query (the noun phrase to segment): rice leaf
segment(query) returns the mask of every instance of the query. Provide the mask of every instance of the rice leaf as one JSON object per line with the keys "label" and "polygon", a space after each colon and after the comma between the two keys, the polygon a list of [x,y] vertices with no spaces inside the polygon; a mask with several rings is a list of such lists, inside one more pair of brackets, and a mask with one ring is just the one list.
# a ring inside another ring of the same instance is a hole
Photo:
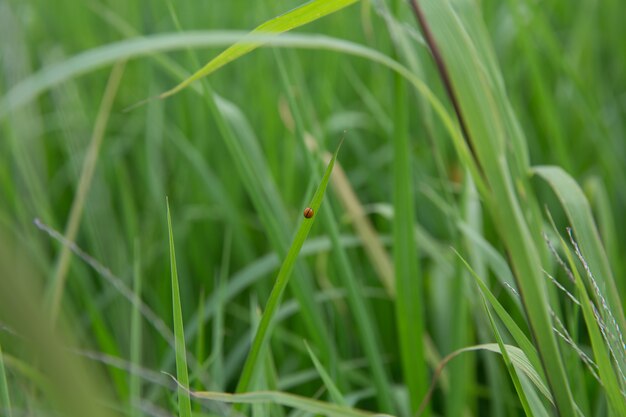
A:
{"label": "rice leaf", "polygon": [[590,298],[584,283],[578,271],[573,254],[561,236],[559,237],[564,253],[574,277],[578,295],[595,360],[598,367],[598,372],[608,399],[609,409],[612,415],[626,417],[626,403],[624,395],[621,390],[620,385],[609,352],[611,349],[610,341],[605,339],[610,336],[604,334],[606,330],[602,331],[600,327],[604,325],[598,323],[599,317],[594,311],[595,308]]}
{"label": "rice leaf", "polygon": [[191,405],[189,391],[182,387],[189,388],[189,382],[183,324],[182,311],[176,262],[175,250],[169,203],[166,199],[167,209],[167,216],[169,239],[169,245],[171,272],[173,317],[175,340],[177,379],[180,383],[178,391],[178,397],[179,413],[180,417],[191,417]]}
{"label": "rice leaf", "polygon": [[378,414],[312,399],[288,393],[273,391],[262,391],[234,394],[215,392],[201,391],[199,392],[190,392],[194,397],[227,403],[248,404],[257,404],[274,403],[290,407],[304,412],[331,417],[392,417],[386,414]]}
{"label": "rice leaf", "polygon": [[282,264],[266,305],[249,353],[245,362],[244,367],[237,386],[236,392],[240,393],[248,390],[251,385],[257,369],[262,366],[261,353],[268,341],[271,333],[271,325],[290,277],[292,271],[301,249],[317,217],[330,176],[341,145],[340,144],[328,165],[324,175],[312,199],[309,207],[313,210],[314,215],[310,218],[305,218],[301,223],[285,259]]}
{"label": "rice leaf", "polygon": [[12,410],[7,380],[2,351],[1,344],[0,347],[0,410],[5,410],[7,417],[12,417]]}
{"label": "rice leaf", "polygon": [[339,405],[344,406],[348,405],[343,395],[317,357],[307,342],[305,341],[305,345],[310,357],[324,384],[334,402]]}
{"label": "rice leaf", "polygon": [[[542,259],[540,224],[536,215],[534,195],[528,186],[526,161],[518,155],[511,155],[510,150],[519,146],[522,142],[511,115],[505,94],[496,74],[484,62],[491,53],[489,45],[469,35],[484,29],[480,20],[473,20],[472,24],[482,27],[468,29],[450,1],[422,1],[424,20],[433,34],[437,45],[431,45],[431,49],[437,49],[450,76],[451,91],[459,105],[459,117],[466,123],[467,140],[472,146],[475,158],[482,171],[477,178],[473,172],[473,179],[477,182],[485,178],[489,185],[488,190],[479,190],[494,220],[497,229],[510,255],[517,285],[544,369],[548,385],[553,395],[557,409],[562,416],[572,417],[576,415],[573,398],[563,362],[552,327],[548,294],[540,266]],[[478,7],[475,3],[463,2],[464,13]],[[419,12],[418,1],[412,0],[415,10]]]}
{"label": "rice leaf", "polygon": [[[359,0],[313,0],[293,10],[268,21],[254,29],[251,33],[268,33],[279,34],[299,27],[333,13],[354,3]],[[208,75],[230,62],[252,51],[262,45],[264,42],[241,40],[224,51],[188,78],[173,88],[159,95],[159,98],[163,99],[177,93],[195,81]]]}
{"label": "rice leaf", "polygon": [[533,172],[548,183],[558,197],[572,227],[581,251],[601,290],[604,297],[608,300],[610,308],[615,317],[622,335],[626,328],[623,309],[612,272],[597,229],[594,220],[589,204],[582,190],[573,178],[561,168],[556,166],[533,166]]}

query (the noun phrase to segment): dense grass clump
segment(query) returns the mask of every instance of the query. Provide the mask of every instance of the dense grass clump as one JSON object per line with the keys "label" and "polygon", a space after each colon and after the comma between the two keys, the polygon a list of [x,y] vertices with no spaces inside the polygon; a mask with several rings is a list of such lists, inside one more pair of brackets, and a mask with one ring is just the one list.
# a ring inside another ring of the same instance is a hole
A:
{"label": "dense grass clump", "polygon": [[624,231],[626,139],[626,32],[620,0],[583,0],[574,7],[567,1],[377,0],[117,2],[0,0],[0,416],[306,416],[428,415],[463,416],[626,416],[626,348]]}

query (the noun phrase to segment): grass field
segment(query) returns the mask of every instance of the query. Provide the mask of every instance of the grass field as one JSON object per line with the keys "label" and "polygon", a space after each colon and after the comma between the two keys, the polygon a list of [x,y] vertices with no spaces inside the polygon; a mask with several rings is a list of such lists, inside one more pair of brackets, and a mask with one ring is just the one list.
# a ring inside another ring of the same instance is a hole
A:
{"label": "grass field", "polygon": [[622,0],[506,0],[383,0],[243,1],[0,0],[0,416],[273,416],[626,416],[625,272],[626,233],[626,30]]}

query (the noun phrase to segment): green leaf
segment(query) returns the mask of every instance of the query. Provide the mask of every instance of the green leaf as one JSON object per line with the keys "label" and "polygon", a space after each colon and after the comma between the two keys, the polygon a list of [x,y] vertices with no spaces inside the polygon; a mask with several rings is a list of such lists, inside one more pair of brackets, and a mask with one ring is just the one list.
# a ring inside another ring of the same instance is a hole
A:
{"label": "green leaf", "polygon": [[255,404],[274,403],[286,406],[309,413],[331,417],[390,417],[389,415],[383,414],[378,414],[320,401],[287,393],[275,391],[263,391],[235,394],[216,392],[203,392],[192,392],[193,397],[228,403],[251,404]]}
{"label": "green leaf", "polygon": [[[304,25],[340,10],[358,1],[359,0],[313,0],[295,9],[268,21],[259,26],[251,32],[252,34],[263,33],[280,34]],[[238,42],[224,51],[188,78],[173,88],[158,96],[162,99],[177,93],[188,86],[195,81],[208,75],[225,65],[263,45],[263,42],[257,40],[245,39]]]}
{"label": "green leaf", "polygon": [[[484,282],[475,272],[463,257],[457,251],[457,254],[466,267],[470,272],[480,290],[484,303],[488,302],[502,321],[515,340],[520,346],[529,367],[533,369],[534,373],[528,376],[539,389],[545,397],[552,401],[552,397],[544,382],[544,378],[540,375],[541,363],[534,347],[530,341],[490,290]],[[492,316],[489,310],[487,310],[490,322],[492,322]],[[492,324],[492,327],[496,333],[498,329]],[[496,337],[500,339],[498,334]]]}
{"label": "green leaf", "polygon": [[0,345],[0,409],[6,410],[7,414],[7,417],[12,417],[12,410],[7,381],[2,350]]}
{"label": "green leaf", "polygon": [[603,338],[600,327],[593,309],[593,304],[588,294],[584,283],[578,271],[574,257],[562,237],[559,235],[560,242],[574,277],[578,295],[595,360],[598,367],[598,372],[608,399],[609,407],[611,411],[610,415],[626,417],[626,402],[616,375],[611,358],[609,354],[610,344],[605,345],[604,341],[610,342]]}
{"label": "green leaf", "polygon": [[338,404],[343,406],[347,406],[347,402],[342,394],[334,382],[332,378],[328,373],[310,347],[308,343],[307,344],[305,340],[305,345],[310,357],[315,367],[323,381],[333,401]]}
{"label": "green leaf", "polygon": [[[480,19],[471,19],[466,25],[458,10],[463,9],[463,14],[477,14],[478,5],[474,2],[464,2],[457,8],[450,0],[418,2],[423,6],[425,17],[436,43],[432,48],[438,48],[451,79],[452,87],[468,131],[468,141],[472,144],[478,164],[482,170],[481,176],[473,173],[473,179],[477,182],[485,178],[489,185],[487,190],[477,187],[494,220],[497,230],[509,253],[518,288],[534,340],[543,365],[548,385],[553,395],[557,409],[562,416],[572,417],[576,415],[573,398],[563,361],[552,327],[547,287],[541,270],[542,256],[541,236],[534,195],[528,186],[527,161],[521,157],[525,143],[516,127],[517,123],[514,119],[496,66],[489,63],[493,53],[491,46],[478,35],[486,29]],[[414,7],[419,7],[417,2],[413,0]]]}
{"label": "green leaf", "polygon": [[183,324],[182,312],[176,262],[175,250],[169,203],[166,199],[167,209],[167,216],[169,239],[169,246],[171,269],[172,296],[175,342],[177,379],[180,383],[178,393],[179,415],[182,417],[191,417],[191,406],[189,392],[186,388],[189,388],[189,382]]}
{"label": "green leaf", "polygon": [[282,296],[289,280],[292,271],[303,244],[307,237],[318,214],[329,179],[340,148],[340,144],[328,165],[322,180],[315,193],[309,206],[313,211],[314,215],[310,218],[306,218],[302,221],[285,259],[282,264],[266,305],[260,322],[236,389],[238,393],[248,390],[252,382],[256,372],[263,364],[260,360],[262,351],[267,343],[271,332],[271,326]]}
{"label": "green leaf", "polygon": [[623,309],[611,269],[598,232],[596,227],[590,206],[582,190],[573,178],[560,167],[552,166],[533,166],[533,172],[548,183],[558,197],[572,227],[583,256],[588,264],[591,271],[601,290],[604,297],[608,300],[611,311],[615,317],[620,331],[623,335],[626,327],[623,313]]}
{"label": "green leaf", "polygon": [[[518,396],[526,415],[530,417],[534,415],[530,407],[528,400],[521,383],[515,367],[512,362],[512,359],[505,347],[503,339],[498,328],[491,312],[486,298],[483,293],[482,298],[482,304],[487,315],[494,335],[506,366]],[[462,258],[466,266],[478,281],[480,279],[472,268],[468,265],[466,261]],[[527,365],[531,365],[529,361]]]}

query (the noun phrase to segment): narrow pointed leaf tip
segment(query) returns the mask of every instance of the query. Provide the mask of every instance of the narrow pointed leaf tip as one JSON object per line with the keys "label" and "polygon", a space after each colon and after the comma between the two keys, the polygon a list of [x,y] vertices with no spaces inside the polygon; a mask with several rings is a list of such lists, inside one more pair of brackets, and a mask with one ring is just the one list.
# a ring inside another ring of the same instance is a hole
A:
{"label": "narrow pointed leaf tip", "polygon": [[[313,0],[270,20],[262,24],[253,30],[250,34],[257,34],[261,33],[272,34],[280,34],[302,26],[338,11],[358,1],[359,0]],[[184,89],[192,83],[210,74],[229,63],[243,56],[266,43],[266,42],[243,39],[225,50],[199,70],[173,88],[159,95],[158,98],[163,99],[173,95]]]}

